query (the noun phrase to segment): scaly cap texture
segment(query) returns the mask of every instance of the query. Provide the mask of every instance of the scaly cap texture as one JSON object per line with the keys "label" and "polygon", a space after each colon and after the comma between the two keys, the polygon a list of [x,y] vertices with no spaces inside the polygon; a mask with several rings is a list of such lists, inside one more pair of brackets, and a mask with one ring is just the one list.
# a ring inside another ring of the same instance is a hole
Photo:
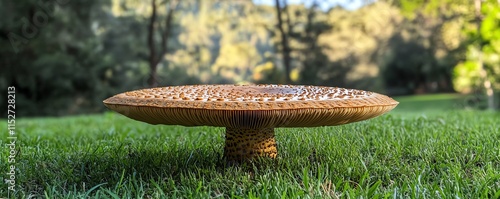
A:
{"label": "scaly cap texture", "polygon": [[369,119],[385,113],[396,107],[398,102],[387,96],[372,92],[359,90],[332,87],[289,85],[191,85],[187,86],[175,86],[137,90],[119,94],[105,100],[104,103],[107,107],[133,119],[153,124],[159,124],[193,126],[215,126],[239,128],[305,127],[339,125]]}

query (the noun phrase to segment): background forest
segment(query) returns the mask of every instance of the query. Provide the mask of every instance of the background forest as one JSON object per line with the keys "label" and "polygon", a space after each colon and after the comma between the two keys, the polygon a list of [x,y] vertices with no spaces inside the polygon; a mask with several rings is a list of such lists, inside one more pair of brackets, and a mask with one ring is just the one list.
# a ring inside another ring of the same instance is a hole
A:
{"label": "background forest", "polygon": [[[477,94],[493,110],[496,106],[494,95],[500,88],[500,0],[440,0],[436,1],[416,0],[392,0],[364,1],[361,8],[347,10],[331,1],[318,0],[289,2],[285,0],[186,0],[182,1],[168,0],[45,0],[6,1],[0,0],[0,88],[4,89],[0,95],[3,100],[8,86],[16,86],[17,115],[24,116],[62,115],[99,112],[105,110],[101,100],[120,92],[147,87],[188,84],[251,83],[306,84],[346,87],[370,90],[391,95],[405,95],[446,92]],[[3,111],[6,106],[4,99],[0,105]]]}

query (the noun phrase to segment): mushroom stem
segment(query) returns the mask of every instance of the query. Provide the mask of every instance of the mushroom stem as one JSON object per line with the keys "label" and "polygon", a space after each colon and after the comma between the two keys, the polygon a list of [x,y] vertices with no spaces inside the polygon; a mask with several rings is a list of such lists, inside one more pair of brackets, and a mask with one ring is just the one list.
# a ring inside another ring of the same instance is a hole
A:
{"label": "mushroom stem", "polygon": [[277,146],[275,141],[274,132],[274,128],[250,129],[252,128],[234,128],[226,127],[226,138],[224,152],[224,157],[229,161],[234,161],[239,162],[244,161],[248,161],[254,158],[261,157],[268,157],[274,159],[277,155]]}

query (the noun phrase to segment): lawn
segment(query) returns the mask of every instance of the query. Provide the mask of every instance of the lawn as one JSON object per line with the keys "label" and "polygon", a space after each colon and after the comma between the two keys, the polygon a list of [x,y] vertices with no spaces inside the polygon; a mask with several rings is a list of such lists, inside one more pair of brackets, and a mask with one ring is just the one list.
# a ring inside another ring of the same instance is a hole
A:
{"label": "lawn", "polygon": [[[9,197],[89,198],[260,198],[386,198],[500,198],[500,113],[464,110],[460,104],[462,97],[455,95],[437,95],[396,98],[402,103],[393,112],[371,120],[335,127],[301,128],[280,128],[275,131],[280,154],[277,160],[261,160],[252,165],[227,166],[222,159],[224,139],[224,128],[206,127],[156,126],[137,122],[111,112],[100,115],[53,118],[20,118],[15,122],[18,135],[16,165],[16,193]],[[8,176],[8,149],[3,147],[0,165],[2,183]],[[0,197],[7,197],[7,184],[1,183],[0,188]],[[6,144],[7,134],[2,133],[2,147]],[[0,131],[6,132],[6,125],[0,125]]]}

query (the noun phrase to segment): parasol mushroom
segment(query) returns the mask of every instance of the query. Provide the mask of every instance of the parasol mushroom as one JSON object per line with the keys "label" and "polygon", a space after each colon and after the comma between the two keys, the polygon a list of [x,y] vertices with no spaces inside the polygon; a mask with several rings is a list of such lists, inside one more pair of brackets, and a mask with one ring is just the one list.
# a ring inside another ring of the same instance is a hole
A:
{"label": "parasol mushroom", "polygon": [[277,154],[277,147],[274,135],[274,127],[308,127],[340,125],[369,119],[385,113],[396,107],[398,102],[387,96],[372,92],[359,90],[333,87],[289,85],[190,85],[186,86],[175,86],[145,89],[122,93],[109,98],[103,101],[107,107],[130,118],[152,124],[178,125],[189,126],[213,126],[226,127],[224,157],[230,161],[246,161],[258,157],[266,157],[275,158]]}

